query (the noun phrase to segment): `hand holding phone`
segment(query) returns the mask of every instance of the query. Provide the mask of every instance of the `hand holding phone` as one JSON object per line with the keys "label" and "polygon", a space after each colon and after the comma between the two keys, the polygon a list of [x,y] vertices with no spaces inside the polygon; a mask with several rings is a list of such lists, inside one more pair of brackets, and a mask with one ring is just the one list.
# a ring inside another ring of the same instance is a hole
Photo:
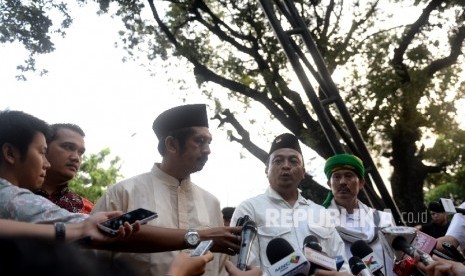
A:
{"label": "hand holding phone", "polygon": [[149,221],[158,217],[157,213],[141,208],[128,212],[120,216],[110,219],[98,224],[98,228],[107,233],[114,235],[118,234],[118,229],[126,222],[132,225],[139,220],[140,224],[144,224]]}
{"label": "hand holding phone", "polygon": [[206,241],[201,241],[197,246],[194,251],[191,252],[191,257],[194,256],[199,256],[203,255],[211,248],[213,244],[213,240],[204,240]]}

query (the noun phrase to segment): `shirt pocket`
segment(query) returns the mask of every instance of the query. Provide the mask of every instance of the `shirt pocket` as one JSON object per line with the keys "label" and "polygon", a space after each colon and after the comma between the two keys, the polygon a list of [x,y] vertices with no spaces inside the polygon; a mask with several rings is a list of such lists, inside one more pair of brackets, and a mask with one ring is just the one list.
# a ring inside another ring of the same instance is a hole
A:
{"label": "shirt pocket", "polygon": [[320,240],[320,241],[329,239],[331,235],[331,229],[327,227],[318,226],[316,225],[311,225],[313,226],[309,226],[309,229],[310,233]]}

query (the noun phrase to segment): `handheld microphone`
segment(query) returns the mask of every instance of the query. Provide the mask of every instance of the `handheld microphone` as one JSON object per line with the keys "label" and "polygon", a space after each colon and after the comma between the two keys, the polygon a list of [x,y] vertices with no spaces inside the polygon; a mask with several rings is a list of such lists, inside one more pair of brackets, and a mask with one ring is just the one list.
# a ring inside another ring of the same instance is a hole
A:
{"label": "handheld microphone", "polygon": [[309,263],[301,252],[296,252],[290,244],[284,239],[277,237],[279,238],[272,239],[268,245],[267,244],[266,253],[267,257],[271,265],[268,270],[269,276],[287,276],[304,275],[308,275]]}
{"label": "handheld microphone", "polygon": [[248,217],[250,216],[246,215],[243,217],[239,217],[236,222],[236,226],[243,226],[245,223],[246,222],[251,219]]}
{"label": "handheld microphone", "polygon": [[322,252],[322,248],[318,240],[315,236],[311,235],[308,235],[304,240],[304,247],[308,247],[320,252]]}
{"label": "handheld microphone", "polygon": [[306,259],[310,262],[310,270],[309,275],[313,275],[316,269],[320,269],[332,271],[336,271],[337,269],[336,259],[328,256],[322,252],[322,248],[319,243],[318,239],[312,235],[308,235],[304,240],[304,251]]}
{"label": "handheld microphone", "polygon": [[383,262],[377,259],[375,254],[374,254],[373,250],[366,242],[362,240],[358,240],[351,245],[350,248],[352,255],[362,259],[362,260],[367,267],[367,268],[373,275],[378,276],[384,276],[384,275],[381,270],[382,270],[383,266]]}
{"label": "handheld microphone", "polygon": [[405,238],[401,236],[397,236],[392,242],[392,246],[395,250],[404,252],[404,253],[413,258],[416,253],[420,258],[421,262],[426,265],[433,263],[433,258],[432,260],[431,256],[409,244]]}
{"label": "handheld microphone", "polygon": [[415,268],[415,264],[413,258],[409,257],[411,256],[406,256],[404,259],[396,263],[393,268],[393,272],[398,276],[410,276],[414,273],[412,273]]}
{"label": "handheld microphone", "polygon": [[246,271],[247,267],[248,260],[249,258],[252,245],[257,233],[257,228],[255,222],[251,220],[247,220],[244,224],[241,234],[241,247],[238,256],[237,264],[237,268],[238,268],[243,271]]}
{"label": "handheld microphone", "polygon": [[412,246],[430,255],[434,254],[446,260],[459,261],[454,258],[454,256],[450,256],[436,249],[437,240],[429,235],[420,231],[418,231],[416,236],[412,243],[411,242]]}
{"label": "handheld microphone", "polygon": [[352,256],[349,260],[349,264],[351,271],[352,274],[358,276],[370,276],[374,275],[370,272],[362,259],[356,256]]}
{"label": "handheld microphone", "polygon": [[384,251],[387,253],[388,257],[394,259],[398,261],[403,259],[404,253],[401,251],[395,251],[392,246],[392,242],[397,236],[401,236],[405,238],[409,244],[412,242],[416,235],[417,230],[413,227],[401,226],[392,226],[383,228],[379,231],[380,235],[379,236],[381,242],[383,246]]}
{"label": "handheld microphone", "polygon": [[463,255],[457,250],[457,248],[450,243],[448,242],[444,242],[443,241],[442,246],[449,256],[455,260],[461,263],[465,263],[465,259]]}

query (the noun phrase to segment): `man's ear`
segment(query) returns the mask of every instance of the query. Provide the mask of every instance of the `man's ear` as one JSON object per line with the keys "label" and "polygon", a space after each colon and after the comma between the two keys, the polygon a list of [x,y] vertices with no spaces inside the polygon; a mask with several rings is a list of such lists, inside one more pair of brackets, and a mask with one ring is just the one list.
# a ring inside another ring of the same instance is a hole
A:
{"label": "man's ear", "polygon": [[364,178],[360,178],[360,190],[363,188],[366,182]]}
{"label": "man's ear", "polygon": [[327,183],[328,186],[331,190],[331,183],[329,179],[328,179],[326,183]]}
{"label": "man's ear", "polygon": [[19,157],[19,152],[13,145],[9,143],[4,143],[6,144],[3,144],[1,149],[2,159],[4,159],[7,163],[12,164],[14,164]]}
{"label": "man's ear", "polygon": [[167,136],[165,139],[165,146],[167,151],[170,152],[176,153],[178,150],[178,141],[172,136]]}

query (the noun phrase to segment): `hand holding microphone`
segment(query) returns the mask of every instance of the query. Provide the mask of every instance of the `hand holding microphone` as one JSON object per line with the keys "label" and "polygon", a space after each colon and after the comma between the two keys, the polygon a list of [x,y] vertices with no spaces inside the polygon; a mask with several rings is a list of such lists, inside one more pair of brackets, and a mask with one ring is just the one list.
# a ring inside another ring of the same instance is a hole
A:
{"label": "hand holding microphone", "polygon": [[247,220],[244,224],[242,229],[241,236],[241,243],[240,250],[238,256],[237,262],[237,266],[240,270],[244,271],[247,269],[247,265],[252,245],[257,233],[257,228],[255,222],[251,220]]}
{"label": "hand holding microphone", "polygon": [[404,252],[404,253],[413,258],[416,256],[418,256],[420,260],[423,264],[428,265],[433,263],[433,260],[431,256],[409,244],[403,236],[398,236],[392,241],[392,246],[395,250]]}
{"label": "hand holding microphone", "polygon": [[236,267],[230,260],[226,260],[225,264],[225,268],[228,273],[229,276],[262,276],[263,272],[262,271],[259,267],[252,267],[248,270],[247,271],[243,271]]}
{"label": "hand holding microphone", "polygon": [[433,256],[431,264],[425,265],[417,256],[415,259],[416,264],[419,269],[425,272],[427,276],[445,275],[452,276],[458,276],[465,275],[465,266],[461,263],[449,260],[446,260],[439,257]]}

